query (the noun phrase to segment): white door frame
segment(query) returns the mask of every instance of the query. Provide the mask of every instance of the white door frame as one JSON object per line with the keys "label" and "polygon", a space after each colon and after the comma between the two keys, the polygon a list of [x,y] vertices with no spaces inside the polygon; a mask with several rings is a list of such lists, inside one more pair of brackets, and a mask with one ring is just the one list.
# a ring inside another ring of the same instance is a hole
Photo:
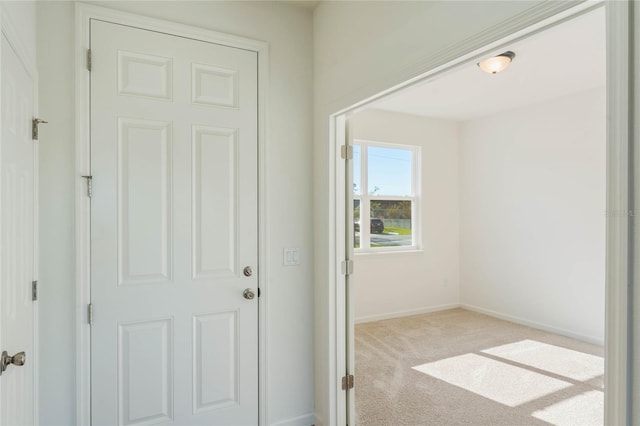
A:
{"label": "white door frame", "polygon": [[[4,10],[5,6],[0,3],[0,22],[1,32],[6,38],[14,50],[27,71],[33,82],[33,118],[38,117],[38,72],[36,64],[28,54],[29,50],[17,27],[18,23],[14,22],[10,13]],[[35,300],[33,306],[33,352],[28,359],[33,363],[33,414],[34,424],[40,424],[39,413],[39,355],[40,351],[39,340],[39,302]],[[39,215],[39,144],[34,141],[34,172],[33,181],[34,201],[33,199],[34,217],[33,230],[34,234],[33,275],[33,280],[39,281]],[[3,53],[0,46],[0,61],[3,61]],[[3,90],[0,86],[0,98]]]}
{"label": "white door frame", "polygon": [[[341,157],[341,147],[346,141],[345,119],[348,114],[356,112],[372,102],[416,83],[426,81],[460,66],[500,52],[508,44],[530,36],[598,7],[606,7],[607,67],[607,204],[605,332],[605,425],[627,425],[630,406],[628,359],[631,346],[627,336],[629,312],[627,301],[628,287],[631,277],[629,271],[629,218],[633,213],[629,195],[631,174],[628,162],[629,147],[631,143],[629,107],[630,68],[629,53],[629,3],[625,1],[592,1],[561,9],[558,5],[546,4],[531,12],[529,21],[524,24],[522,15],[502,23],[501,27],[512,30],[498,35],[495,26],[436,55],[426,63],[416,64],[414,77],[329,115],[330,135],[330,198],[333,202],[334,228],[330,235],[329,254],[334,263],[330,286],[335,299],[330,302],[330,310],[333,314],[330,339],[335,349],[335,369],[331,368],[330,387],[336,400],[330,402],[330,412],[335,415],[336,424],[345,425],[348,413],[356,412],[352,397],[347,403],[346,393],[341,388],[341,378],[346,374],[353,374],[353,350],[349,348],[348,334],[353,335],[353,298],[346,295],[347,281],[340,264],[352,256],[352,249],[346,248],[347,223],[345,181],[346,171],[345,162]],[[396,71],[395,81],[406,79],[407,73],[406,69]]]}
{"label": "white door frame", "polygon": [[259,229],[258,242],[258,281],[261,295],[258,301],[259,319],[258,331],[259,339],[259,384],[258,395],[260,426],[267,423],[267,360],[266,356],[268,316],[266,310],[267,287],[266,254],[266,202],[265,155],[267,144],[267,96],[268,74],[268,44],[264,42],[153,18],[81,3],[76,3],[75,75],[76,93],[76,189],[76,311],[75,315],[76,333],[76,424],[91,425],[90,403],[91,399],[90,328],[88,324],[87,308],[90,301],[90,201],[87,195],[86,181],[81,176],[90,174],[90,75],[86,65],[90,36],[90,19],[96,19],[203,41],[256,52],[258,59],[258,201],[258,223]]}

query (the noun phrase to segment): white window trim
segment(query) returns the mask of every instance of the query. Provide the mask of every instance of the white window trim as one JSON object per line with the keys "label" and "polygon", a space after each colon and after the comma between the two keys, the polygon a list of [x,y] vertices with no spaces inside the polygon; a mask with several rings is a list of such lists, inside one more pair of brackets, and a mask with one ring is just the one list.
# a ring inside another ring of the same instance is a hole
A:
{"label": "white window trim", "polygon": [[[354,139],[353,145],[360,145],[360,194],[353,193],[353,200],[360,200],[360,248],[354,248],[354,254],[362,254],[415,251],[422,249],[422,235],[421,231],[422,219],[421,165],[421,147],[417,145],[411,145],[389,142],[383,142],[367,139]],[[368,195],[368,162],[367,155],[369,146],[408,150],[412,153],[411,174],[412,194],[407,196],[389,195]],[[370,204],[371,200],[385,200],[412,201],[411,223],[412,237],[412,245],[400,246],[370,247],[370,227],[361,225],[370,221]]]}

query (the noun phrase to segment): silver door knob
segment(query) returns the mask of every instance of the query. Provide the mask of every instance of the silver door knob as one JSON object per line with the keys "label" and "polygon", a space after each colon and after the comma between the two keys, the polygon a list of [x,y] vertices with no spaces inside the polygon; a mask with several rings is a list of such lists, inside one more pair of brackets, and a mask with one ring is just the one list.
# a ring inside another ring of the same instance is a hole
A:
{"label": "silver door knob", "polygon": [[247,277],[251,277],[253,275],[253,271],[251,267],[250,266],[246,266],[243,270],[243,274]]}
{"label": "silver door knob", "polygon": [[5,371],[10,364],[18,366],[23,366],[26,361],[26,356],[25,352],[20,352],[12,356],[8,355],[7,351],[3,351],[0,360],[0,375]]}
{"label": "silver door knob", "polygon": [[245,289],[243,293],[243,297],[248,300],[251,300],[255,298],[255,290],[248,288],[246,289]]}

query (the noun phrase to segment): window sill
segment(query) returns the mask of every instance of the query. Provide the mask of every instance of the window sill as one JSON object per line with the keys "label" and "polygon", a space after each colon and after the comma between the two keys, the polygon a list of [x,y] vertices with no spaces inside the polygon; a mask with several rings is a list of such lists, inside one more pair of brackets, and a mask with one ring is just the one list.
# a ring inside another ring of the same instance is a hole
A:
{"label": "window sill", "polygon": [[415,254],[424,253],[423,249],[415,247],[411,247],[413,248],[389,250],[385,249],[365,250],[354,249],[354,256],[384,255],[389,255],[410,254],[408,255]]}

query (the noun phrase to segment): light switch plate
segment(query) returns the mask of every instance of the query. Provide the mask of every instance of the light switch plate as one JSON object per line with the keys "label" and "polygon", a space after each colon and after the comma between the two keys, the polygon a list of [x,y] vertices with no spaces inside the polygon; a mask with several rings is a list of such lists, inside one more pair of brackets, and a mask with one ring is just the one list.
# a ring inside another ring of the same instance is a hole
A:
{"label": "light switch plate", "polygon": [[283,266],[295,266],[300,264],[300,248],[283,248]]}

